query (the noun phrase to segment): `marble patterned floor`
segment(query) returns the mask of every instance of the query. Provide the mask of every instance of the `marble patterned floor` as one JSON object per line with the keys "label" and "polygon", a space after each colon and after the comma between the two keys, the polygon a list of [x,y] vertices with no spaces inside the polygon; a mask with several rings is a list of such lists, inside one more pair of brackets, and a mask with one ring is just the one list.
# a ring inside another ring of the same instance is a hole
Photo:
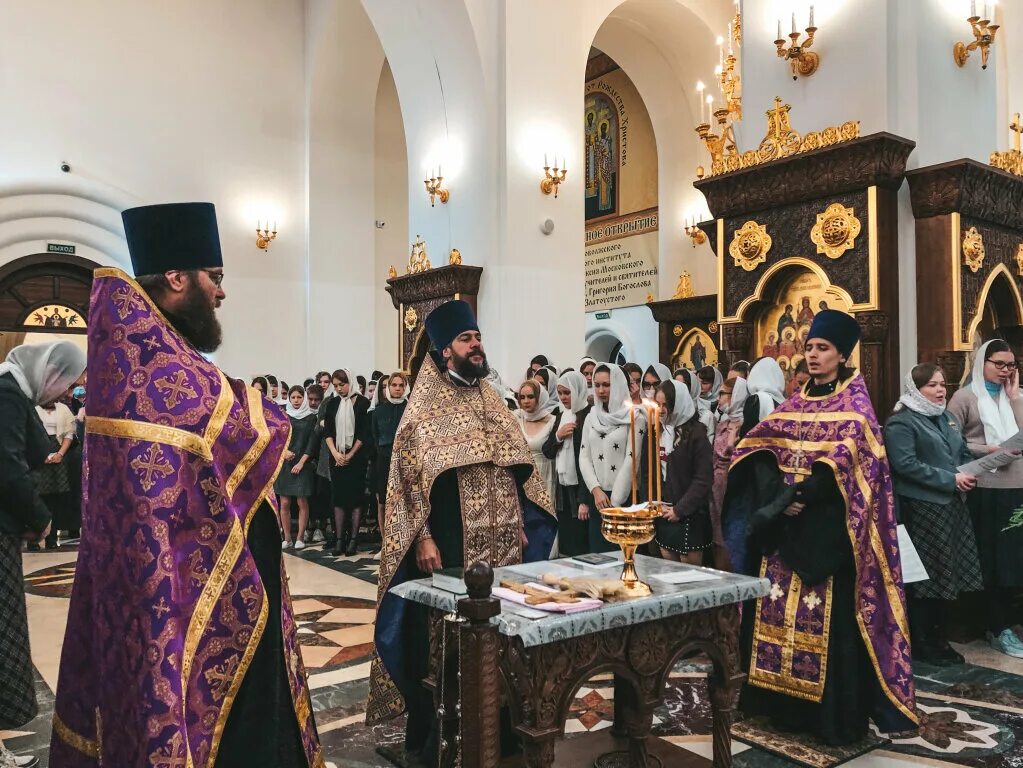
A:
{"label": "marble patterned floor", "polygon": [[[369,728],[363,724],[367,692],[378,562],[369,551],[352,557],[334,556],[317,546],[285,555],[304,658],[308,670],[315,715],[328,766],[339,768],[375,768],[390,765],[375,754],[378,746],[402,742],[402,722]],[[967,766],[975,768],[1023,768],[1023,660],[1014,660],[990,650],[983,641],[959,646],[969,663],[955,668],[917,667],[917,686],[923,726],[917,738],[897,740],[847,763],[852,768],[907,768],[912,764]],[[0,732],[0,737],[17,754],[36,754],[46,768],[54,690],[76,554],[73,548],[24,554],[23,558],[33,658],[40,713],[34,721],[13,732]],[[709,705],[706,688],[706,666],[695,660],[680,664],[669,678],[664,704],[656,713],[653,736],[674,747],[708,757],[711,753]],[[613,689],[608,676],[599,676],[587,682],[576,694],[566,732],[570,739],[610,727],[613,717]],[[736,740],[733,744],[736,768],[783,768],[794,763]]]}

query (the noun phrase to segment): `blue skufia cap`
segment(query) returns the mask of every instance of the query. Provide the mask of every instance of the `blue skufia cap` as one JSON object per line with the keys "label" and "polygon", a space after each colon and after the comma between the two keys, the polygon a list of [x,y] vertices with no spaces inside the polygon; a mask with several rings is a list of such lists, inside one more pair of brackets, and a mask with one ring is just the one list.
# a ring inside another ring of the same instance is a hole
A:
{"label": "blue skufia cap", "polygon": [[122,218],[133,269],[135,276],[158,274],[173,270],[187,270],[223,267],[223,261],[215,208],[211,202],[191,202],[154,205],[132,208],[122,212]]}
{"label": "blue skufia cap", "polygon": [[425,327],[435,349],[440,351],[447,347],[458,335],[467,331],[480,331],[474,314],[469,304],[462,300],[452,300],[440,305],[429,314],[425,321]]}
{"label": "blue skufia cap", "polygon": [[861,330],[857,321],[850,315],[837,310],[828,309],[820,311],[816,314],[810,328],[807,339],[822,338],[832,343],[843,357],[848,359],[860,338]]}

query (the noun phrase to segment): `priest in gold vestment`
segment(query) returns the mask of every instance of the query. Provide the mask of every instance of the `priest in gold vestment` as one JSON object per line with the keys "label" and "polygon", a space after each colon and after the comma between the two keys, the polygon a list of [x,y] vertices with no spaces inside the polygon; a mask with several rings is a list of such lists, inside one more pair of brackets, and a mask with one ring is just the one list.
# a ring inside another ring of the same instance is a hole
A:
{"label": "priest in gold vestment", "polygon": [[486,382],[487,364],[478,327],[469,305],[457,299],[440,306],[427,317],[426,327],[436,351],[425,359],[394,442],[385,509],[375,641],[377,654],[373,663],[367,721],[371,724],[408,712],[405,749],[411,764],[430,764],[436,753],[436,713],[431,694],[421,685],[427,671],[427,607],[409,603],[387,591],[406,580],[424,577],[436,569],[467,566],[484,561],[495,567],[548,558],[557,531],[551,499],[537,473],[525,440],[500,394]]}

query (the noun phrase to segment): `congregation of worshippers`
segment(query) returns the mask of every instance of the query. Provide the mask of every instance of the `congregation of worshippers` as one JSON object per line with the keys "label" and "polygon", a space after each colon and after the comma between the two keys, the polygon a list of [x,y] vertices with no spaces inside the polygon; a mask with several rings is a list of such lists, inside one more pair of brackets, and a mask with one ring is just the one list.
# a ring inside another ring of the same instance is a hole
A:
{"label": "congregation of worshippers", "polygon": [[[766,357],[730,366],[672,370],[659,362],[603,362],[588,357],[561,367],[541,353],[506,377],[487,365],[482,337],[468,304],[452,300],[426,320],[435,348],[415,382],[407,371],[321,370],[296,383],[265,373],[237,386],[254,392],[266,415],[291,424],[274,479],[274,547],[299,555],[321,550],[343,558],[387,551],[389,539],[406,541],[390,553],[410,560],[421,576],[454,562],[464,565],[460,526],[441,516],[436,481],[427,523],[416,525],[414,544],[399,532],[415,516],[402,499],[406,458],[395,453],[395,441],[417,391],[442,385],[477,392],[485,409],[498,402],[508,439],[521,449],[528,483],[518,477],[523,545],[508,562],[576,557],[619,550],[604,534],[601,511],[640,506],[659,488],[655,534],[641,554],[680,563],[770,578],[775,564],[807,585],[828,584],[828,684],[814,701],[765,684],[771,660],[752,647],[765,614],[751,603],[742,610],[743,667],[749,676],[739,703],[744,712],[766,714],[788,727],[840,745],[863,737],[869,718],[892,732],[912,731],[912,688],[895,688],[913,660],[945,666],[964,663],[947,639],[948,608],[962,593],[978,593],[990,647],[1010,657],[1023,658],[1023,643],[1013,630],[1015,587],[1019,582],[1023,464],[1013,461],[1020,451],[999,448],[1023,426],[1023,407],[1016,358],[1006,342],[995,338],[979,348],[970,381],[946,401],[946,378],[940,366],[926,361],[906,372],[901,396],[892,413],[876,414],[859,372],[848,365],[862,333],[855,317],[829,309],[814,316],[796,375],[787,382],[775,358]],[[5,447],[4,489],[30,512],[15,525],[5,518],[7,547],[20,540],[28,550],[55,550],[101,532],[83,527],[82,443],[99,382],[85,381],[85,355],[66,342],[16,347],[0,367],[5,436],[17,424],[23,444],[38,432],[43,460],[19,476]],[[432,702],[406,690],[408,755],[429,753],[436,731]],[[904,523],[927,578],[903,585],[895,530]],[[867,525],[848,525],[852,516],[868,522],[886,544],[886,565],[868,572],[862,562]],[[857,606],[867,591],[879,602],[873,626],[857,627]],[[976,474],[959,468],[979,457],[1009,453],[999,469]],[[894,670],[871,662],[882,649],[898,662]],[[392,569],[381,569],[382,588],[398,582]],[[896,617],[908,607],[909,636]],[[125,275],[117,290],[138,289]],[[642,482],[650,473],[660,473],[654,486]],[[224,273],[211,271],[217,291]],[[653,433],[656,451],[644,451]]]}

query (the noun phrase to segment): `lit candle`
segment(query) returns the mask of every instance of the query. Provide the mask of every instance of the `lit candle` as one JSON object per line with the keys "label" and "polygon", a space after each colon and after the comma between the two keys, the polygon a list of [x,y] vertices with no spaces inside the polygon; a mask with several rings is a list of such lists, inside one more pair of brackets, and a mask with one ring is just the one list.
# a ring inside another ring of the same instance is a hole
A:
{"label": "lit candle", "polygon": [[637,502],[638,468],[637,463],[637,451],[635,421],[635,409],[630,406],[630,437],[632,449],[632,503],[634,507]]}
{"label": "lit candle", "polygon": [[648,505],[653,499],[653,494],[654,490],[653,477],[655,461],[654,454],[653,441],[654,431],[655,427],[650,418],[651,414],[650,410],[644,406],[644,412],[647,418],[647,432],[646,436],[648,459],[647,495]]}
{"label": "lit candle", "polygon": [[777,35],[776,40],[782,40],[782,29],[780,16],[777,21]]}
{"label": "lit candle", "polygon": [[707,95],[708,113],[708,123],[710,123],[714,117],[713,106],[714,99],[713,95]]}
{"label": "lit candle", "polygon": [[657,463],[658,469],[656,479],[656,501],[662,501],[662,489],[661,485],[662,481],[661,465],[660,460],[660,445],[661,427],[658,413],[657,428],[657,441],[656,439]]}
{"label": "lit candle", "polygon": [[814,5],[812,3],[810,6],[809,27],[814,27]]}

